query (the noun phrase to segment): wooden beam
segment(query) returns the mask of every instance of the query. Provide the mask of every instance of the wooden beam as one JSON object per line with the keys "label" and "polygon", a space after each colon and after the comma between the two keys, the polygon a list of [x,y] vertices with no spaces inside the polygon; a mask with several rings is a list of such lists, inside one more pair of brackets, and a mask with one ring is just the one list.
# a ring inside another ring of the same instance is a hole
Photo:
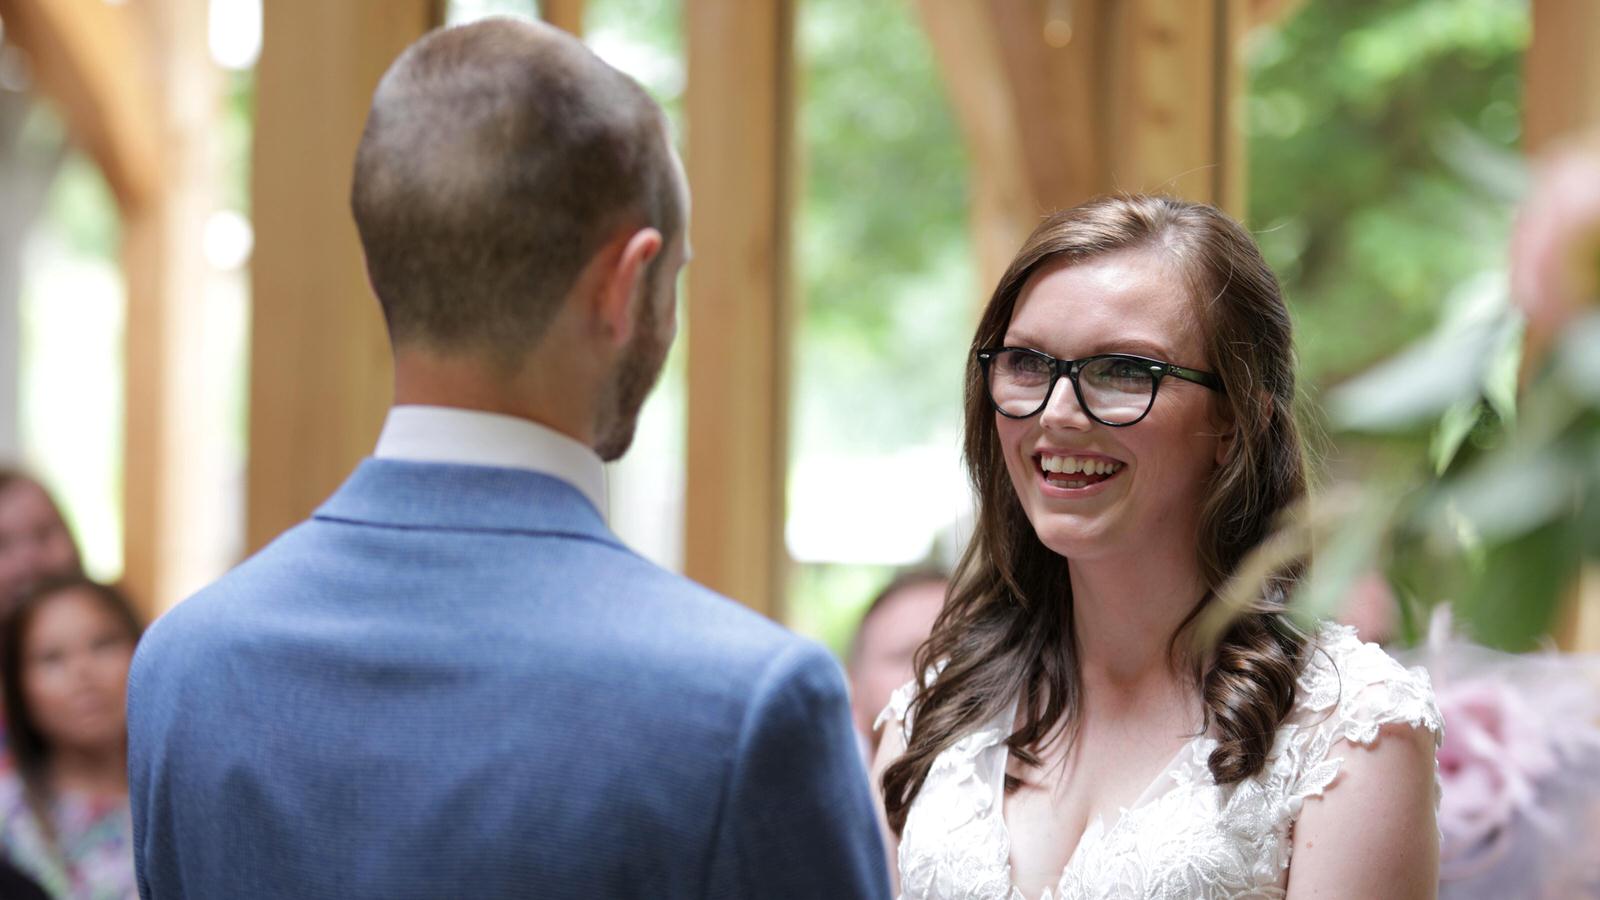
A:
{"label": "wooden beam", "polygon": [[788,562],[783,542],[791,317],[789,209],[794,195],[793,0],[687,0],[687,169],[695,200],[690,234],[695,260],[688,273],[688,425],[684,564],[687,575],[770,616],[780,616]]}
{"label": "wooden beam", "polygon": [[1600,9],[1590,0],[1532,0],[1532,38],[1524,66],[1524,149],[1535,154],[1559,137],[1600,125],[1600,56],[1594,49],[1600,46]]}
{"label": "wooden beam", "polygon": [[201,250],[206,221],[216,208],[217,182],[215,134],[220,108],[220,74],[208,55],[207,0],[141,0],[124,8],[137,18],[140,56],[133,71],[143,73],[156,94],[156,113],[151,119],[161,150],[154,185],[145,202],[124,206],[122,258],[126,287],[123,502],[124,585],[148,615],[165,610],[218,574],[212,537],[221,533],[215,485],[223,480],[201,410],[206,396],[204,307],[210,270]]}
{"label": "wooden beam", "polygon": [[26,51],[37,87],[56,104],[75,142],[97,163],[124,212],[143,206],[159,188],[161,147],[157,133],[157,102],[149,80],[138,75],[146,64],[139,51],[143,37],[133,8],[112,5],[100,0],[0,0],[0,20],[4,21],[6,40]]}
{"label": "wooden beam", "polygon": [[576,36],[583,36],[583,22],[586,0],[540,0],[539,9],[543,20]]}
{"label": "wooden beam", "polygon": [[1108,191],[1162,191],[1220,205],[1239,216],[1244,207],[1243,138],[1235,122],[1243,81],[1238,58],[1239,40],[1251,21],[1243,0],[1078,0],[1067,5],[1046,0],[919,0],[919,7],[971,155],[975,239],[984,286],[991,285],[1042,214]]}
{"label": "wooden beam", "polygon": [[1050,47],[1043,39],[1046,9],[1040,2],[990,4],[981,0],[919,0],[919,9],[969,149],[972,192],[972,230],[983,286],[992,286],[1040,217],[1052,208],[1069,205],[1098,191],[1107,180],[1107,144],[1102,134],[1080,126],[1097,116],[1098,98],[1093,87],[1104,79],[1101,45],[1093,40],[1102,19],[1098,6],[1078,4],[1073,24],[1075,48]]}
{"label": "wooden beam", "polygon": [[341,482],[359,459],[370,453],[392,396],[392,362],[380,310],[370,291],[348,201],[354,155],[374,89],[389,64],[407,46],[440,21],[441,5],[431,0],[278,0],[264,5],[263,49],[257,75],[257,105],[252,186],[256,241],[252,270],[253,301],[247,543],[252,551],[310,514]]}

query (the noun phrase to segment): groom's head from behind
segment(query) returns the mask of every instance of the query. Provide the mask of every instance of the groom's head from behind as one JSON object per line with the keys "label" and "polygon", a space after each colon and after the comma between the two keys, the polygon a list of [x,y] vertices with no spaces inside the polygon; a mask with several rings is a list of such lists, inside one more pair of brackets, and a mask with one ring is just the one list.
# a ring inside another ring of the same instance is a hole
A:
{"label": "groom's head from behind", "polygon": [[396,401],[473,407],[524,416],[570,433],[612,460],[628,448],[640,406],[659,372],[676,330],[676,276],[687,258],[687,189],[661,110],[638,85],[559,30],[533,23],[494,19],[434,32],[413,45],[392,65],[377,89],[356,159],[352,204],[371,282],[384,311],[396,357]]}

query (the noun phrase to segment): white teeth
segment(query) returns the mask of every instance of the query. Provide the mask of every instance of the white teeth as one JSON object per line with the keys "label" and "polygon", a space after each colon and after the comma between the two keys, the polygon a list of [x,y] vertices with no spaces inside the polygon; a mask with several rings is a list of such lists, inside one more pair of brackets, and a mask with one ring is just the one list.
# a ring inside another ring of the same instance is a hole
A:
{"label": "white teeth", "polygon": [[1120,470],[1122,464],[1109,460],[1040,454],[1040,465],[1043,470],[1050,473],[1069,474],[1110,475]]}

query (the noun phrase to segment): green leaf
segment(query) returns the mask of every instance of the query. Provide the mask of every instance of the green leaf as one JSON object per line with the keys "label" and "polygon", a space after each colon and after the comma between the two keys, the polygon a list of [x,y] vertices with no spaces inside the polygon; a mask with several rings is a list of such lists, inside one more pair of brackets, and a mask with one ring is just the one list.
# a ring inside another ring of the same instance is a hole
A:
{"label": "green leaf", "polygon": [[1567,388],[1592,406],[1600,407],[1600,311],[1582,317],[1570,323],[1557,348],[1557,367]]}
{"label": "green leaf", "polygon": [[1562,523],[1553,523],[1491,548],[1487,569],[1454,605],[1458,616],[1468,634],[1480,643],[1514,652],[1531,650],[1549,633],[1564,595],[1576,574],[1579,557],[1578,534]]}
{"label": "green leaf", "polygon": [[1468,280],[1452,292],[1447,313],[1431,335],[1330,392],[1328,406],[1332,422],[1352,431],[1389,432],[1413,429],[1460,403],[1473,401],[1483,392],[1484,379],[1496,360],[1506,352],[1509,322],[1514,314],[1509,311],[1505,273],[1491,270]]}
{"label": "green leaf", "polygon": [[1478,394],[1475,370],[1463,378],[1462,367],[1471,365],[1470,360],[1482,358],[1488,346],[1490,336],[1486,330],[1444,338],[1430,338],[1336,388],[1329,394],[1328,409],[1333,422],[1344,429],[1358,431],[1389,432],[1413,428],[1438,415],[1453,405],[1474,400]]}
{"label": "green leaf", "polygon": [[1522,360],[1525,329],[1525,320],[1519,312],[1512,311],[1502,323],[1498,346],[1493,352],[1484,372],[1481,385],[1484,397],[1508,429],[1514,424],[1517,411],[1518,378]]}
{"label": "green leaf", "polygon": [[1442,475],[1454,460],[1461,446],[1479,422],[1481,415],[1481,403],[1475,399],[1457,401],[1447,409],[1434,431],[1428,453],[1436,475]]}
{"label": "green leaf", "polygon": [[1490,455],[1459,478],[1442,486],[1431,503],[1424,504],[1421,511],[1425,529],[1452,541],[1461,534],[1462,523],[1457,516],[1471,524],[1472,531],[1490,545],[1519,536],[1575,512],[1575,502],[1583,493],[1583,472],[1569,456],[1555,447],[1520,448]]}
{"label": "green leaf", "polygon": [[1454,172],[1503,203],[1517,204],[1527,193],[1529,181],[1528,166],[1525,157],[1485,138],[1459,121],[1449,121],[1441,129],[1432,143],[1441,160]]}
{"label": "green leaf", "polygon": [[1389,535],[1389,526],[1396,504],[1395,497],[1373,493],[1364,498],[1362,505],[1338,528],[1326,545],[1315,549],[1311,569],[1292,599],[1291,608],[1298,618],[1308,621],[1330,618],[1340,610],[1356,580],[1366,573],[1376,569],[1380,548]]}

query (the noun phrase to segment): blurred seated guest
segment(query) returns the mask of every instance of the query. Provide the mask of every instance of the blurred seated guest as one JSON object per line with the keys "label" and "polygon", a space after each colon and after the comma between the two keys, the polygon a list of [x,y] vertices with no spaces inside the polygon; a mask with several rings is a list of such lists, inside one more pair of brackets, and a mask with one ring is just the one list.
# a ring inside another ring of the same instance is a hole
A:
{"label": "blurred seated guest", "polygon": [[6,740],[15,766],[0,775],[0,854],[59,898],[137,898],[133,864],[126,758],[126,685],[128,670],[141,628],[126,599],[116,589],[75,577],[45,582],[23,598],[0,624],[0,683],[3,687]]}
{"label": "blurred seated guest", "polygon": [[17,470],[0,466],[0,614],[36,583],[48,578],[78,575],[81,570],[78,549],[57,506],[46,490],[36,479]]}
{"label": "blurred seated guest", "polygon": [[853,719],[865,747],[875,750],[880,732],[873,730],[874,719],[887,704],[892,693],[913,677],[913,656],[917,648],[929,635],[942,606],[947,586],[947,574],[936,570],[917,569],[900,573],[874,598],[863,615],[850,649],[848,663]]}

